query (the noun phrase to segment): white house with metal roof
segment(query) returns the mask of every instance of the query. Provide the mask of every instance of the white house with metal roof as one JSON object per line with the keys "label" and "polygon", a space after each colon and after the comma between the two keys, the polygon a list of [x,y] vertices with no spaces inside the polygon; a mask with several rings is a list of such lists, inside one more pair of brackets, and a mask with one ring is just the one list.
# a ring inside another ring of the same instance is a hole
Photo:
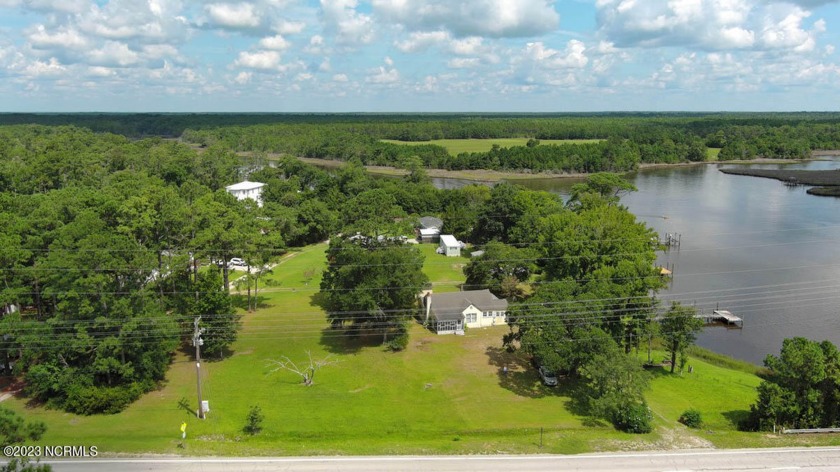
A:
{"label": "white house with metal roof", "polygon": [[262,207],[262,202],[261,197],[262,189],[265,185],[264,183],[256,182],[252,182],[245,180],[245,181],[230,185],[225,187],[226,191],[235,197],[239,200],[244,200],[249,198],[257,202],[258,206]]}
{"label": "white house with metal roof", "polygon": [[460,251],[463,246],[453,235],[440,235],[440,244],[438,252],[445,255],[449,257],[456,257],[460,256]]}
{"label": "white house with metal roof", "polygon": [[507,300],[498,298],[487,289],[481,290],[441,293],[434,294],[427,292],[422,298],[424,312],[423,321],[431,326],[437,334],[464,334],[464,327],[473,328],[480,328],[507,324],[507,314],[508,304]]}

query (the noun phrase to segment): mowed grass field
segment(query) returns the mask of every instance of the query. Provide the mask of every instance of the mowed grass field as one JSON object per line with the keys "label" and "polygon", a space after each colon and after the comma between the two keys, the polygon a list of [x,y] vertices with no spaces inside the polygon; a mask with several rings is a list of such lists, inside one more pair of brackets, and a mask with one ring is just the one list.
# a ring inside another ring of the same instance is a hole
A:
{"label": "mowed grass field", "polygon": [[[196,368],[189,349],[178,353],[162,388],[149,393],[118,415],[79,416],[28,404],[26,399],[14,397],[3,402],[29,419],[46,421],[49,430],[39,445],[96,445],[101,454],[264,455],[383,454],[569,453],[596,451],[704,447],[742,447],[754,445],[838,444],[837,437],[796,438],[735,432],[735,421],[744,415],[755,396],[757,376],[693,360],[694,373],[681,376],[656,371],[648,398],[655,417],[656,432],[639,436],[617,432],[608,424],[594,422],[580,412],[572,384],[553,388],[543,387],[525,357],[503,350],[501,338],[508,328],[472,329],[464,336],[438,336],[418,325],[412,325],[410,342],[405,352],[391,353],[378,346],[380,339],[355,339],[329,328],[323,311],[315,304],[327,247],[322,243],[285,256],[270,277],[272,284],[261,292],[260,310],[245,315],[243,329],[228,358],[202,363],[204,399],[210,402],[211,411],[203,422],[178,404],[181,399],[196,408]],[[435,280],[434,290],[456,290],[464,258],[448,258],[434,253],[435,244],[420,246],[426,255],[425,272]],[[309,353],[318,360],[328,356],[336,363],[318,370],[313,387],[304,387],[296,375],[285,371],[271,372],[270,360],[286,356],[297,362],[305,362]],[[241,432],[250,406],[259,405],[265,415],[264,430],[254,437]],[[691,406],[700,410],[708,426],[693,432],[675,422],[680,413]],[[180,423],[187,421],[187,440],[180,440]]]}
{"label": "mowed grass field", "polygon": [[[417,145],[432,144],[441,146],[447,149],[451,155],[457,155],[466,152],[486,152],[491,150],[494,144],[503,147],[525,146],[530,138],[499,138],[497,139],[445,139],[417,142],[413,142],[394,140],[381,140],[385,142],[404,145]],[[578,144],[598,142],[603,140],[597,139],[572,139],[568,140],[540,140],[540,145],[557,144]]]}

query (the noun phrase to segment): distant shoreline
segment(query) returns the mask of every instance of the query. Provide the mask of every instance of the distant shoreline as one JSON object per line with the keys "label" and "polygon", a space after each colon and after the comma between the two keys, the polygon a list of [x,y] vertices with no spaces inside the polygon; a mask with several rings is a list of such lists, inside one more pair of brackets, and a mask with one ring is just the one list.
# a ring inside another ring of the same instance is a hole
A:
{"label": "distant shoreline", "polygon": [[[426,169],[427,176],[434,178],[447,178],[480,182],[498,182],[504,180],[543,179],[584,179],[590,174],[584,173],[557,173],[543,172],[535,173],[506,171],[484,170],[480,169],[468,170]],[[791,164],[828,157],[840,156],[840,150],[835,151],[815,151],[810,159],[799,159],[795,160],[783,159],[758,158],[750,160],[712,161],[672,163],[641,163],[638,170],[643,170],[661,168],[684,167],[713,164]],[[408,171],[390,166],[374,166],[370,165],[365,167],[370,174],[390,176],[402,176],[407,175]],[[297,157],[300,161],[317,166],[329,168],[338,168],[346,164],[346,161],[315,158]],[[636,171],[630,171],[625,173],[631,173]]]}

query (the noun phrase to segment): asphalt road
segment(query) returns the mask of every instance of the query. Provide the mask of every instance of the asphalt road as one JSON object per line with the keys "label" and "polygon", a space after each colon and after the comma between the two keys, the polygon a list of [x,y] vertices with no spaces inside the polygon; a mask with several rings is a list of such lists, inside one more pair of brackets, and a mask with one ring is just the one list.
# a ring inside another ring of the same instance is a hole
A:
{"label": "asphalt road", "polygon": [[288,458],[147,458],[125,459],[97,458],[81,460],[44,460],[57,472],[82,472],[113,471],[128,472],[151,471],[182,472],[262,472],[267,471],[334,472],[424,471],[437,472],[538,472],[575,471],[604,472],[608,471],[635,472],[743,471],[798,470],[813,472],[840,472],[840,448],[804,448],[800,449],[771,449],[725,450],[572,455],[568,456],[550,455],[515,456],[396,456],[374,457],[310,457]]}

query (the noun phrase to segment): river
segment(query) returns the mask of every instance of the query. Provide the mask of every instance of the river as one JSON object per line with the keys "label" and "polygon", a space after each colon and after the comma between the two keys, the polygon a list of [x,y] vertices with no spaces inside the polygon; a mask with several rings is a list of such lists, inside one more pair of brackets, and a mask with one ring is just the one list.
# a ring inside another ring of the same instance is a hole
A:
{"label": "river", "polygon": [[[660,255],[659,262],[675,269],[671,286],[658,294],[665,303],[676,300],[695,305],[702,312],[710,312],[718,307],[744,318],[743,330],[709,326],[698,338],[698,344],[715,351],[758,364],[769,354],[777,354],[785,337],[801,336],[820,341],[827,339],[840,346],[840,198],[811,196],[805,193],[807,186],[790,188],[775,180],[722,174],[717,164],[644,170],[629,176],[639,191],[622,197],[622,202],[639,218],[662,235],[669,232],[681,234],[681,244]],[[516,182],[529,188],[545,190],[567,195],[571,182],[560,179],[533,179]],[[758,168],[821,169],[840,168],[840,161],[836,160],[790,164],[755,164]],[[447,187],[464,185],[463,181],[435,179],[436,186]]]}

